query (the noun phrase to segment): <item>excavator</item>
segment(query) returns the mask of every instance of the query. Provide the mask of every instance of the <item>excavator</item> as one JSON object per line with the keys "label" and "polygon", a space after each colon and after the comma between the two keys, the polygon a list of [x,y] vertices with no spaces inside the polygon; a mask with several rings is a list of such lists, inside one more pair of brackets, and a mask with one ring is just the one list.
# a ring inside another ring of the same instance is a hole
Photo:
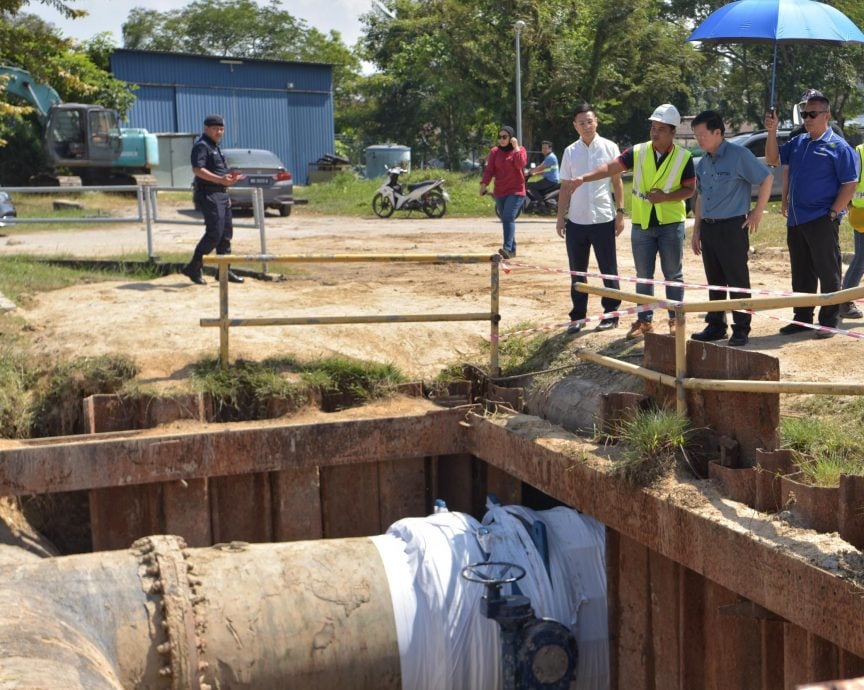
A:
{"label": "excavator", "polygon": [[[158,143],[156,137],[145,129],[120,127],[120,118],[118,112],[98,105],[71,103],[63,103],[55,89],[48,85],[37,83],[28,72],[17,67],[0,65],[0,89],[25,101],[34,108],[43,131],[43,144],[52,167],[69,169],[85,185],[134,185],[153,181],[150,169],[158,164]],[[33,175],[30,182],[46,186],[76,184],[75,177],[63,177],[54,173]]]}

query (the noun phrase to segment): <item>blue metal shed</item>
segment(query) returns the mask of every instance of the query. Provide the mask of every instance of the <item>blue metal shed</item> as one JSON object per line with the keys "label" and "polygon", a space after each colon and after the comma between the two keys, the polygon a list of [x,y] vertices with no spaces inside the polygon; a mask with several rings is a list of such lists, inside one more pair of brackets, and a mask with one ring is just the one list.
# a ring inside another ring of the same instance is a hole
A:
{"label": "blue metal shed", "polygon": [[138,85],[136,102],[129,113],[129,126],[145,128],[152,132],[201,132],[205,115],[212,113],[223,114],[226,124],[226,133],[222,143],[224,148],[244,147],[270,149],[279,156],[299,184],[306,184],[309,164],[334,151],[334,120],[332,86],[332,66],[324,64],[207,56],[136,50],[118,49],[111,56],[111,71],[118,79]]}

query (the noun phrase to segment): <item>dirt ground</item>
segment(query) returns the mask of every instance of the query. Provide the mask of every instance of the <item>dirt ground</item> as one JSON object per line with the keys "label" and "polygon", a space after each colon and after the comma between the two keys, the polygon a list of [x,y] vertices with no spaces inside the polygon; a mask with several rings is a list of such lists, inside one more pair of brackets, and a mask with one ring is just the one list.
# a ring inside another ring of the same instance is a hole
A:
{"label": "dirt ground", "polygon": [[[218,317],[219,295],[215,279],[200,287],[178,273],[150,281],[125,280],[79,285],[40,295],[34,305],[15,310],[32,328],[39,351],[60,357],[121,353],[132,355],[141,366],[143,381],[165,388],[188,375],[189,364],[204,355],[216,355],[219,344],[218,329],[200,327],[199,319]],[[463,313],[489,311],[489,265],[358,263],[289,265],[269,263],[270,274],[284,273],[285,281],[251,280],[230,287],[229,314],[234,318],[297,316]],[[480,340],[489,336],[488,323],[469,322],[233,328],[230,337],[230,357],[262,358],[273,355],[321,356],[337,353],[364,359],[391,362],[415,378],[430,378],[447,364],[475,357]],[[495,218],[428,218],[398,214],[384,220],[371,217],[353,219],[304,214],[302,208],[287,218],[266,216],[266,248],[270,255],[362,253],[369,254],[415,253],[436,254],[494,253],[500,245],[500,224]],[[568,276],[545,269],[566,270],[566,250],[550,219],[530,216],[517,222],[518,264],[501,276],[501,333],[531,324],[564,328],[569,307]],[[749,348],[779,357],[784,380],[850,381],[847,363],[860,354],[861,341],[848,336],[818,341],[808,334],[787,338],[776,334],[792,310],[784,309],[755,315]],[[89,258],[147,250],[145,227],[127,224],[84,231],[19,232],[9,227],[0,229],[0,254],[51,254]],[[788,256],[780,247],[753,255],[751,273],[754,288],[789,290]],[[200,226],[159,224],[153,234],[154,253],[190,254],[202,231]],[[238,267],[261,271],[261,265],[242,260],[239,255],[260,254],[261,245],[257,228],[236,228],[234,248]],[[627,316],[616,331],[594,332],[595,321],[572,342],[622,339],[632,317]],[[624,276],[635,276],[627,228],[619,240],[619,272]],[[689,252],[685,254],[685,281],[704,283],[701,259]],[[165,218],[188,218],[182,209],[160,210]],[[687,299],[707,299],[706,290],[687,290]],[[701,316],[689,319],[688,332],[702,330]],[[599,298],[590,297],[589,316],[600,314]],[[850,321],[842,326],[864,331],[864,322]],[[251,224],[252,218],[242,217],[234,222]],[[665,331],[665,317],[654,320]],[[632,283],[622,283],[622,289],[635,290]]]}

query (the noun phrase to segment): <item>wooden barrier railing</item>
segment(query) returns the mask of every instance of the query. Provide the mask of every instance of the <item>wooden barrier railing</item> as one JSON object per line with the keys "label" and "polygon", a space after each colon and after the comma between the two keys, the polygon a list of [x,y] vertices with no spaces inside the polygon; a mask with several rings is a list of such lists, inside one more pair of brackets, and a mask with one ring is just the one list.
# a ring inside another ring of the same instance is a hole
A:
{"label": "wooden barrier railing", "polygon": [[[707,390],[745,392],[810,393],[836,395],[864,395],[864,384],[790,381],[757,381],[691,378],[687,376],[686,363],[686,313],[738,310],[756,311],[769,309],[808,306],[818,307],[845,303],[864,297],[864,285],[831,293],[773,297],[754,297],[737,299],[683,303],[670,303],[669,309],[674,309],[677,326],[675,336],[675,377],[585,350],[578,350],[574,353],[582,359],[613,369],[629,373],[676,389],[676,410],[681,414],[687,414],[686,390]],[[642,295],[578,282],[575,287],[578,291],[640,304],[658,303],[657,297],[649,295]]]}
{"label": "wooden barrier railing", "polygon": [[[316,254],[312,255],[228,255],[204,257],[204,263],[217,265],[219,273],[219,318],[200,318],[200,325],[204,327],[218,327],[220,331],[220,365],[227,368],[229,360],[229,331],[234,327],[338,324],[479,321],[490,321],[490,374],[494,376],[499,373],[498,349],[499,311],[499,266],[501,259],[500,255],[478,254],[452,255],[408,254],[378,255],[374,254]],[[324,316],[255,318],[229,318],[228,264],[246,261],[259,263],[438,263],[476,264],[489,262],[491,268],[490,283],[490,311],[461,313]]]}

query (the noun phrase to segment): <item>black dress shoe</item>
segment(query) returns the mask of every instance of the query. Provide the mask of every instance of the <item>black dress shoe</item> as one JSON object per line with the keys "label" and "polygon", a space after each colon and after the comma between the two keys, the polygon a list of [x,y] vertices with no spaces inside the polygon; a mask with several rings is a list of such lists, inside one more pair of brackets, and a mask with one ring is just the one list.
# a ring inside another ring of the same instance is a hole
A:
{"label": "black dress shoe", "polygon": [[805,326],[794,323],[790,323],[778,329],[781,335],[791,335],[799,333],[811,331],[812,329]]}
{"label": "black dress shoe", "polygon": [[583,323],[571,323],[567,329],[567,335],[574,335],[579,333],[583,328]]}
{"label": "black dress shoe", "polygon": [[613,317],[601,320],[595,330],[607,330],[612,329],[617,327],[619,323],[619,319],[616,317]]}
{"label": "black dress shoe", "polygon": [[236,274],[233,271],[229,270],[227,272],[228,282],[241,284],[245,282],[244,278]]}
{"label": "black dress shoe", "polygon": [[192,282],[201,285],[205,285],[206,283],[200,270],[190,265],[187,265],[182,268],[180,272],[184,275],[188,277]]}
{"label": "black dress shoe", "polygon": [[691,339],[704,342],[711,341],[715,341],[723,339],[726,337],[726,328],[717,328],[719,327],[709,325],[701,331],[691,335]]}

